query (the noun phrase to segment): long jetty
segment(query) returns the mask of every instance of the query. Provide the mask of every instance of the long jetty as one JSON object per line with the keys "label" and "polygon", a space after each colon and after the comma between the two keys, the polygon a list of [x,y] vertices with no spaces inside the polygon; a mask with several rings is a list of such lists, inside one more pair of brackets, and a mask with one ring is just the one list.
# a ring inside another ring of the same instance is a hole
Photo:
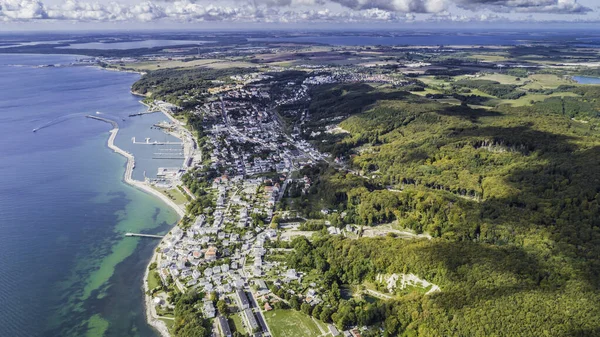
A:
{"label": "long jetty", "polygon": [[126,233],[125,236],[128,237],[139,237],[150,238],[161,239],[165,236],[153,235],[149,234],[131,233]]}
{"label": "long jetty", "polygon": [[86,118],[89,118],[94,119],[108,123],[112,125],[113,127],[118,129],[118,125],[115,121],[108,119],[96,116],[90,115],[86,115]]}

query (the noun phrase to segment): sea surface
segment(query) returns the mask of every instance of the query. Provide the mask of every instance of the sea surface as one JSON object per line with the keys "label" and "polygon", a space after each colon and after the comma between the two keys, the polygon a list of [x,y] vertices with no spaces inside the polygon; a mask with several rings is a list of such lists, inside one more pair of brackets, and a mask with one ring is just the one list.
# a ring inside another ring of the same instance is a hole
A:
{"label": "sea surface", "polygon": [[582,84],[600,84],[600,79],[599,77],[595,77],[577,76],[573,76],[573,79],[579,83]]}
{"label": "sea surface", "polygon": [[314,43],[343,46],[372,46],[376,45],[391,46],[413,45],[418,46],[459,45],[504,45],[509,46],[536,43],[561,42],[572,43],[578,41],[586,43],[580,43],[586,47],[600,47],[598,44],[600,32],[596,31],[585,32],[592,37],[581,38],[581,32],[560,31],[552,32],[533,31],[529,32],[517,31],[496,31],[486,32],[461,30],[463,31],[443,31],[387,32],[378,33],[374,32],[367,33],[327,34],[315,35],[307,34],[295,36],[283,36],[252,38],[248,38],[248,41],[265,42],[281,42]]}
{"label": "sea surface", "polygon": [[166,233],[177,220],[176,213],[157,199],[122,182],[126,159],[107,148],[110,124],[87,118],[85,114],[95,114],[117,121],[121,129],[115,143],[136,156],[135,178],[152,177],[160,166],[174,167],[182,165],[182,160],[152,160],[156,146],[132,144],[131,137],[178,141],[151,126],[167,118],[160,113],[131,118],[127,115],[146,110],[129,91],[131,86],[140,76],[136,74],[112,72],[90,67],[35,67],[42,64],[67,64],[78,57],[66,56],[0,55],[0,185],[0,336],[20,337],[55,336],[133,336],[152,337],[157,335],[145,322],[142,285],[144,271],[157,242],[151,239],[125,238],[125,232]]}
{"label": "sea surface", "polygon": [[95,42],[74,44],[64,47],[58,47],[62,49],[92,49],[105,50],[116,49],[121,50],[143,48],[149,48],[182,45],[189,45],[210,43],[213,41],[203,41],[181,40],[144,40],[142,41],[114,42],[107,43],[99,42]]}

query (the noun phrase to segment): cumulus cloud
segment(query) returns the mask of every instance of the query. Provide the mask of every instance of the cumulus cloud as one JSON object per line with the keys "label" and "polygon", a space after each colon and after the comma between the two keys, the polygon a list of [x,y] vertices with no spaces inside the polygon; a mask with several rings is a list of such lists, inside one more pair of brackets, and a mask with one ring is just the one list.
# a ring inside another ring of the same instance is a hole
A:
{"label": "cumulus cloud", "polygon": [[19,21],[39,19],[43,19],[47,18],[47,14],[42,3],[37,0],[0,0],[0,19],[4,21]]}
{"label": "cumulus cloud", "polygon": [[439,12],[445,9],[447,5],[446,0],[330,0],[333,2],[338,3],[345,7],[353,9],[380,9],[399,12],[410,13],[432,13]]}
{"label": "cumulus cloud", "polygon": [[406,13],[441,13],[447,10],[452,3],[462,8],[477,11],[481,9],[491,9],[495,11],[508,12],[534,12],[564,14],[585,13],[593,10],[580,4],[575,0],[252,0],[255,5],[260,5],[295,8],[305,6],[321,6],[328,3],[337,4],[345,8],[355,10],[377,9],[395,12]]}
{"label": "cumulus cloud", "polygon": [[343,22],[347,23],[362,22],[397,22],[406,21],[405,16],[400,16],[393,12],[377,9],[372,9],[357,11],[349,11],[335,12],[328,9],[322,10],[291,11],[279,12],[278,22]]}
{"label": "cumulus cloud", "polygon": [[[320,10],[288,10],[278,7],[272,8],[247,4],[236,6],[218,5],[210,3],[206,4],[186,0],[166,3],[160,3],[148,1],[137,4],[129,5],[113,2],[105,4],[75,0],[67,0],[59,5],[47,7],[37,0],[0,0],[0,21],[63,20],[85,22],[114,22],[125,21],[148,22],[162,19],[185,22],[225,21],[240,22],[383,22],[405,21],[406,17],[399,15],[392,11],[376,8],[350,10],[335,12],[328,9]],[[307,0],[292,0],[306,3]]]}
{"label": "cumulus cloud", "polygon": [[211,4],[201,4],[188,1],[178,1],[166,5],[165,12],[168,18],[174,19],[180,21],[247,21],[251,22],[260,21],[266,17],[268,11],[263,8],[258,8],[252,5],[232,6],[222,6]]}
{"label": "cumulus cloud", "polygon": [[[415,14],[425,14],[430,16],[430,20],[456,21],[461,22],[475,20],[479,17],[489,21],[495,19],[493,15],[480,13],[486,10],[489,12],[546,13],[577,14],[586,13],[592,10],[573,0],[233,0],[227,3],[215,0],[148,0],[134,4],[115,2],[91,2],[87,0],[66,0],[56,5],[47,5],[39,0],[0,0],[0,21],[11,22],[23,21],[64,20],[80,22],[104,22],[125,21],[148,22],[159,20],[167,20],[183,22],[221,21],[244,22],[411,22],[416,20]],[[473,11],[473,15],[452,15],[447,12],[451,4]]]}
{"label": "cumulus cloud", "polygon": [[505,17],[500,16],[494,13],[483,13],[474,15],[470,15],[460,14],[461,15],[453,14],[448,11],[442,11],[444,12],[437,13],[428,18],[428,21],[435,22],[461,22],[465,23],[470,22],[492,22],[507,21],[509,20]]}
{"label": "cumulus cloud", "polygon": [[496,11],[509,12],[521,12],[542,13],[571,14],[586,13],[593,10],[578,3],[577,0],[456,0],[456,4],[460,7],[473,10],[477,10],[483,8],[490,8]]}
{"label": "cumulus cloud", "polygon": [[269,6],[294,7],[311,6],[321,6],[327,3],[334,3],[346,8],[354,10],[365,10],[374,9],[407,13],[432,13],[439,12],[445,9],[447,5],[447,0],[254,0],[254,4],[263,4]]}

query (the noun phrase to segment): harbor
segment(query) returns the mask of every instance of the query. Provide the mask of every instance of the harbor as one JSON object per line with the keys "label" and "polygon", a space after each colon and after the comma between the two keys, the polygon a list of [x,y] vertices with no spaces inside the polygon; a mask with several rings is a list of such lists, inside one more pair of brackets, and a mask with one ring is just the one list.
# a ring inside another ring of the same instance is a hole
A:
{"label": "harbor", "polygon": [[138,181],[133,178],[133,172],[136,166],[136,161],[134,156],[129,152],[122,149],[115,144],[115,140],[119,131],[119,126],[117,122],[105,118],[89,115],[85,117],[111,124],[114,127],[109,131],[110,135],[108,141],[108,147],[114,151],[127,159],[126,167],[123,179],[123,181],[130,185],[134,186],[147,193],[154,195],[163,201],[177,212],[181,218],[185,213],[183,208],[168,197],[153,187],[147,179],[143,181]]}
{"label": "harbor", "polygon": [[162,141],[164,142],[156,141],[151,141],[149,137],[145,138],[145,141],[143,142],[136,141],[136,137],[132,137],[132,142],[133,144],[146,145],[183,145],[183,142],[178,142]]}

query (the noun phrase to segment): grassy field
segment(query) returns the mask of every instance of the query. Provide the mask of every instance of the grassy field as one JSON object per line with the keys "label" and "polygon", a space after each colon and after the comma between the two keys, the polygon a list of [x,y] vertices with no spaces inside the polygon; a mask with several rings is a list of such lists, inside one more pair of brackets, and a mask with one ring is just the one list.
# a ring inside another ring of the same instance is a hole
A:
{"label": "grassy field", "polygon": [[270,328],[273,334],[273,337],[314,337],[319,336],[322,334],[316,323],[308,316],[300,312],[293,310],[275,310],[264,313],[266,321]]}
{"label": "grassy field", "polygon": [[175,322],[174,321],[174,320],[158,318],[166,324],[167,328],[171,333]]}
{"label": "grassy field", "polygon": [[152,290],[162,284],[161,283],[161,282],[156,270],[153,270],[149,272],[148,279],[148,289]]}
{"label": "grassy field", "polygon": [[425,88],[425,90],[423,91],[415,91],[410,93],[420,96],[425,96],[428,94],[438,94],[442,93],[441,91],[430,88]]}
{"label": "grassy field", "polygon": [[169,190],[156,188],[157,190],[163,194],[164,194],[172,200],[178,205],[186,204],[187,200],[184,194],[176,188],[170,189]]}
{"label": "grassy field", "polygon": [[568,96],[577,97],[578,95],[574,93],[566,92],[558,92],[551,94],[547,95],[541,94],[528,94],[515,100],[500,100],[500,103],[504,103],[509,104],[513,106],[526,106],[531,105],[531,101],[542,101],[550,97],[564,97]]}
{"label": "grassy field", "polygon": [[244,334],[248,333],[243,324],[243,321],[241,316],[239,312],[235,314],[231,315],[229,321],[230,325],[234,330],[239,332],[243,334]]}
{"label": "grassy field", "polygon": [[556,88],[561,85],[566,85],[573,84],[573,82],[560,76],[555,75],[551,74],[536,74],[528,76],[524,81],[529,81],[523,88],[526,89],[543,89]]}
{"label": "grassy field", "polygon": [[505,56],[498,54],[474,54],[468,57],[483,61],[492,62],[497,62],[506,61],[508,58]]}
{"label": "grassy field", "polygon": [[447,81],[438,79],[435,79],[434,76],[422,76],[417,79],[428,85],[433,86],[440,86],[448,83]]}
{"label": "grassy field", "polygon": [[186,62],[179,60],[154,61],[135,63],[128,63],[123,67],[133,69],[137,71],[150,71],[159,69],[178,68],[190,68],[199,67],[218,68],[241,67],[255,67],[256,65],[248,62],[236,61],[231,61],[219,59],[199,59]]}
{"label": "grassy field", "polygon": [[[493,74],[487,74],[483,76],[475,78],[478,80],[485,80],[496,81],[502,84],[516,85],[520,85],[524,83],[524,79],[516,80],[519,78],[514,76],[502,74],[495,73]],[[463,78],[467,79],[471,79],[468,77],[458,77],[455,79],[459,80]]]}

